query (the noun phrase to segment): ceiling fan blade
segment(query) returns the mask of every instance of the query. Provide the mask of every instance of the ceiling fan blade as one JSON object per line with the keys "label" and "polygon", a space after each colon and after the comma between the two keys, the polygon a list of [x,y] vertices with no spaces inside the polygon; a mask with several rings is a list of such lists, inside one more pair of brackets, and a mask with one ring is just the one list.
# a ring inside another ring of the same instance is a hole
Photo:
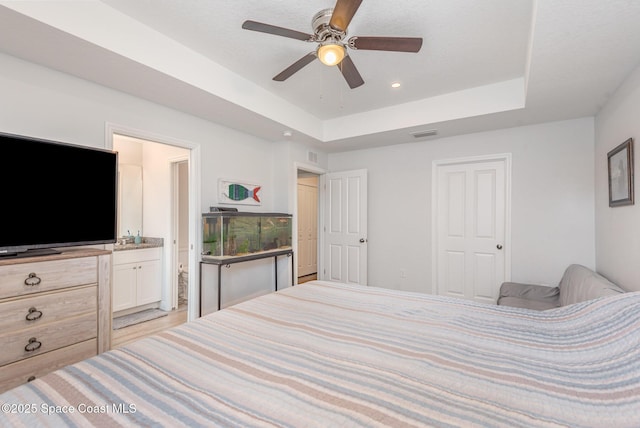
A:
{"label": "ceiling fan blade", "polygon": [[309,34],[285,28],[259,22],[248,20],[242,24],[242,28],[244,29],[266,33],[281,36],[295,39],[305,41],[313,41],[313,36]]}
{"label": "ceiling fan blade", "polygon": [[334,8],[329,24],[333,29],[345,32],[347,28],[360,5],[363,0],[338,0]]}
{"label": "ceiling fan blade", "polygon": [[316,55],[315,51],[306,55],[288,67],[280,73],[273,78],[273,80],[278,81],[283,81],[287,79],[304,67],[316,59]]}
{"label": "ceiling fan blade", "polygon": [[359,73],[350,57],[348,55],[337,65],[351,89],[356,88],[364,84],[364,81]]}
{"label": "ceiling fan blade", "polygon": [[411,52],[418,52],[421,48],[423,40],[422,38],[403,37],[365,37],[353,36],[348,41],[348,45],[354,49],[363,50],[377,50],[388,51]]}

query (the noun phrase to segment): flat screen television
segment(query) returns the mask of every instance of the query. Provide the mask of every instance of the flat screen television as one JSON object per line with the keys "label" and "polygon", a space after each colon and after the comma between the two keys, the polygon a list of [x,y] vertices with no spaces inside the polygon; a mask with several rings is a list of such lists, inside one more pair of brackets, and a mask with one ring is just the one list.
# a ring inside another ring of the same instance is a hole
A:
{"label": "flat screen television", "polygon": [[114,243],[117,237],[117,152],[22,136],[0,133],[0,148],[3,152],[0,162],[0,173],[3,177],[0,187],[0,203],[2,207],[2,218],[0,222],[0,257],[18,257],[58,252],[55,248],[62,247]]}

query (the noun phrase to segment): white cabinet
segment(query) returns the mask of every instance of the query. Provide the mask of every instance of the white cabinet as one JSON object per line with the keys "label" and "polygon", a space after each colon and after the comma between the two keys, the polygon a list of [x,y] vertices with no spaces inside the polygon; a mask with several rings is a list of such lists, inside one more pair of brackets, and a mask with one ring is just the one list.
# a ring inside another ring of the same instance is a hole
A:
{"label": "white cabinet", "polygon": [[136,303],[137,277],[136,263],[129,263],[125,264],[114,264],[112,308],[114,312],[134,307]]}
{"label": "white cabinet", "polygon": [[148,248],[136,250],[116,251],[113,255],[113,292],[112,303],[114,312],[120,311],[159,302],[162,296],[161,257],[163,248]]}
{"label": "white cabinet", "polygon": [[160,259],[155,260],[143,261],[138,264],[137,275],[136,300],[136,305],[138,306],[161,301],[161,276]]}

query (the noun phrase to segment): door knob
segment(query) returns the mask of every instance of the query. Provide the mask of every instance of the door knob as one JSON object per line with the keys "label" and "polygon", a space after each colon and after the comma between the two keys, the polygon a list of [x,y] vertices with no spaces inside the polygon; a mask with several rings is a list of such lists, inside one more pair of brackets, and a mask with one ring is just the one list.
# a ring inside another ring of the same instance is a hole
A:
{"label": "door knob", "polygon": [[500,244],[498,244],[497,247],[498,250],[500,250],[504,247]]}
{"label": "door knob", "polygon": [[362,238],[358,241],[361,243],[365,243],[366,241],[366,239]]}

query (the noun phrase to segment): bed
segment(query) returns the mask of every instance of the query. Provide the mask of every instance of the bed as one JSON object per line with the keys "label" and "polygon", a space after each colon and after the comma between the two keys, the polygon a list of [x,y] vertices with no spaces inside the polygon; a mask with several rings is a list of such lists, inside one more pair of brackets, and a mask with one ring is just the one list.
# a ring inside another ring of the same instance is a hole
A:
{"label": "bed", "polygon": [[369,426],[498,426],[513,427],[550,426],[640,427],[640,293],[629,293],[541,312],[387,289],[314,281],[262,296],[54,372],[0,395],[0,426],[236,426],[240,427]]}

